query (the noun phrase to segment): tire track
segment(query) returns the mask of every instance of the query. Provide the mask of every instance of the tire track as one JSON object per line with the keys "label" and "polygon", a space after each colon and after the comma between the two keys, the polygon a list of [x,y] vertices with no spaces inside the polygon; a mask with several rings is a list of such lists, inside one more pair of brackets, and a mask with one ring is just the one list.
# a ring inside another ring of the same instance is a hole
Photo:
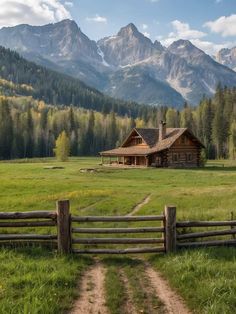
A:
{"label": "tire track", "polygon": [[104,267],[101,263],[97,263],[87,270],[83,276],[82,281],[79,287],[80,291],[80,296],[74,304],[74,306],[70,314],[108,314],[109,312],[106,306],[105,302],[105,290],[104,286],[105,280],[105,275],[106,271]]}

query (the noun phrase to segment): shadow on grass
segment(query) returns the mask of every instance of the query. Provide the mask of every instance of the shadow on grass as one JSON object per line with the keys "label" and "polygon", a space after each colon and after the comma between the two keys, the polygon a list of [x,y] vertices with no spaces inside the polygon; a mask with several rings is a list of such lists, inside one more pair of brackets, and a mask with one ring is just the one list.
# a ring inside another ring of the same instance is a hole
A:
{"label": "shadow on grass", "polygon": [[102,261],[105,265],[110,266],[117,266],[115,267],[124,266],[130,266],[135,267],[143,264],[143,261],[140,259],[128,257],[119,257],[115,256],[117,257],[106,257],[102,258]]}

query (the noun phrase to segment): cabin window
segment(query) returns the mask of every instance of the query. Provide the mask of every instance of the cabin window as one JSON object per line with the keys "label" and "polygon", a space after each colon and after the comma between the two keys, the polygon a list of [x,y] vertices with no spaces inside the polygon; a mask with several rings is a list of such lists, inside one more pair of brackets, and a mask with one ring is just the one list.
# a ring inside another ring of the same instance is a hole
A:
{"label": "cabin window", "polygon": [[191,153],[189,153],[188,156],[188,161],[192,161],[193,157]]}
{"label": "cabin window", "polygon": [[142,144],[142,138],[137,138],[136,141],[136,145],[141,144]]}

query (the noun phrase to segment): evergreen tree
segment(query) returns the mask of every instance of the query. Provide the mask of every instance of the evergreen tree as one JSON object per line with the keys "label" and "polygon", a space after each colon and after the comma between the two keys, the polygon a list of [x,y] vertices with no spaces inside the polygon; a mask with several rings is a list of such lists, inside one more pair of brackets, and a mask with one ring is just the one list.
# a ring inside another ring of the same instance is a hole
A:
{"label": "evergreen tree", "polygon": [[13,140],[13,124],[9,106],[7,99],[1,97],[0,102],[0,159],[10,159],[11,157],[12,148]]}

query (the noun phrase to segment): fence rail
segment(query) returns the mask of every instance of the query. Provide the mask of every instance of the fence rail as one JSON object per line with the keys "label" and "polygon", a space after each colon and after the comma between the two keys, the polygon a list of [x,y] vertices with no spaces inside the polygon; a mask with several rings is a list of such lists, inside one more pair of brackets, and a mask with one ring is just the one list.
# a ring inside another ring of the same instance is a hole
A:
{"label": "fence rail", "polygon": [[118,234],[137,233],[162,233],[166,230],[162,227],[142,227],[138,228],[72,228],[72,232],[74,233],[93,234]]}
{"label": "fence rail", "polygon": [[[153,215],[151,216],[79,216],[71,216],[71,223],[74,224],[78,223],[101,222],[105,223],[112,222],[118,223],[123,222],[162,222],[163,226],[151,227],[122,228],[118,227],[109,228],[105,227],[101,228],[94,227],[96,228],[71,227],[71,236],[72,252],[82,254],[119,254],[138,253],[142,253],[165,252],[165,240],[163,235],[162,239],[160,236],[165,234],[164,224],[165,220],[165,215]],[[146,247],[124,248],[93,248],[79,248],[74,245],[84,245],[88,246],[101,245],[118,245],[120,244],[125,245],[136,244],[156,244],[161,246],[159,247]],[[147,238],[141,237],[129,238],[124,235],[129,234],[145,234],[147,233],[162,234],[158,237],[153,237]],[[104,237],[100,238],[96,237],[96,234],[123,234],[122,237],[112,238]],[[78,237],[78,234],[86,234],[93,236],[90,238]],[[76,234],[76,238],[72,237]]]}
{"label": "fence rail", "polygon": [[72,216],[71,218],[72,222],[126,222],[145,221],[163,221],[164,217],[164,215],[159,215],[161,216],[79,216],[81,217],[76,216]]}
{"label": "fence rail", "polygon": [[[176,221],[176,206],[166,206],[163,215],[141,216],[75,216],[70,214],[70,204],[68,200],[66,201],[58,201],[56,211],[44,211],[22,212],[0,213],[0,244],[13,243],[36,243],[45,244],[52,243],[57,245],[58,251],[62,253],[93,254],[125,254],[148,253],[167,253],[174,252],[178,249],[185,248],[205,247],[214,246],[236,246],[236,222],[231,212],[231,220],[221,221]],[[54,228],[47,234],[35,234],[20,233],[5,233],[6,228],[27,228],[29,227],[43,227]],[[120,222],[161,222],[161,226],[116,227]],[[130,247],[116,247],[119,245],[131,245],[129,244],[140,245],[150,244],[150,246]],[[115,227],[106,227],[105,223],[116,222]],[[111,235],[116,233],[119,237],[99,237],[99,235]],[[88,228],[89,223],[101,223],[101,221],[104,225],[97,227],[92,224]],[[195,228],[207,228],[207,230],[199,231],[191,231]],[[111,245],[112,248],[105,247],[99,248],[100,245]],[[134,238],[126,236],[129,234],[137,234]],[[212,230],[212,227],[217,227],[218,230]],[[141,237],[148,234],[150,234],[150,237]],[[80,226],[86,222],[86,226]],[[225,227],[222,231],[220,227]]]}
{"label": "fence rail", "polygon": [[56,219],[57,215],[57,213],[56,212],[48,211],[31,211],[29,212],[7,212],[9,213],[1,212],[0,215],[0,220],[7,219],[30,219],[43,218],[47,218]]}

